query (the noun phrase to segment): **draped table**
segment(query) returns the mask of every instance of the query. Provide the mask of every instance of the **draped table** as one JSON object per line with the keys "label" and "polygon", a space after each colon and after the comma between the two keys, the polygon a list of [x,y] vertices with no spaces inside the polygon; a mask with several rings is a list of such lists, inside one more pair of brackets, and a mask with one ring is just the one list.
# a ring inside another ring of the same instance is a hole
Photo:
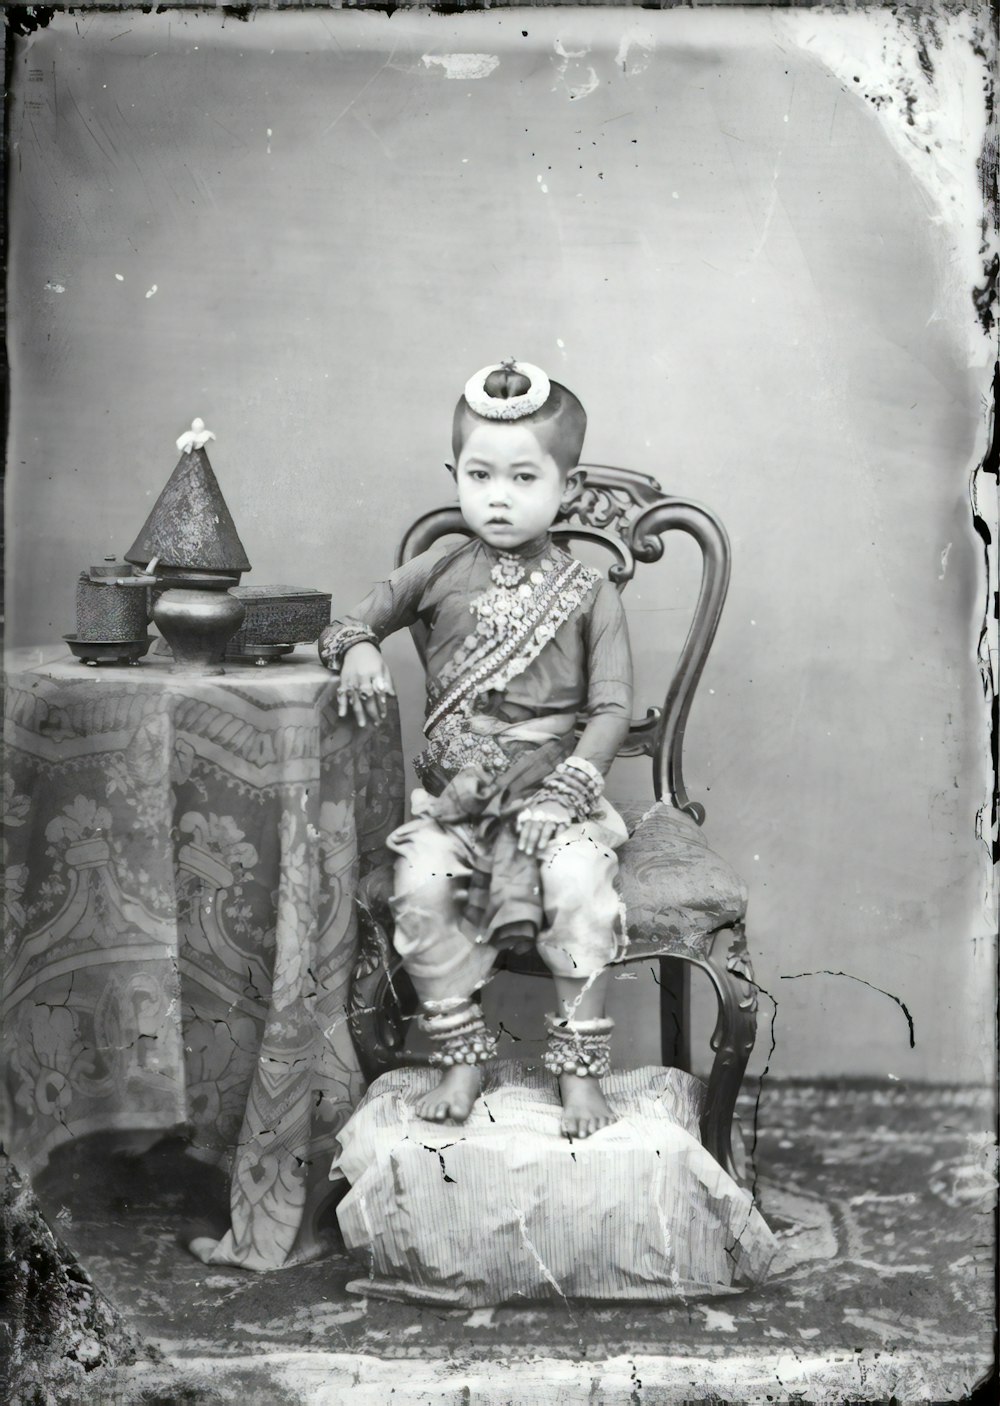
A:
{"label": "draped table", "polygon": [[221,677],[173,675],[166,660],[154,656],[133,667],[87,667],[56,650],[13,650],[6,659],[4,810],[7,845],[3,1028],[6,1142],[24,1171],[38,1171],[55,1147],[79,1135],[108,1130],[184,1131],[195,1154],[223,1164],[229,1172],[231,1225],[212,1259],[260,1270],[287,1264],[311,1202],[326,1180],[338,1133],[364,1089],[347,1024],[346,1005],[356,946],[354,893],[359,876],[390,861],[384,838],[403,817],[404,775],[397,714],[364,729],[337,717],[331,678],[307,647],[279,662],[262,669],[235,664]]}

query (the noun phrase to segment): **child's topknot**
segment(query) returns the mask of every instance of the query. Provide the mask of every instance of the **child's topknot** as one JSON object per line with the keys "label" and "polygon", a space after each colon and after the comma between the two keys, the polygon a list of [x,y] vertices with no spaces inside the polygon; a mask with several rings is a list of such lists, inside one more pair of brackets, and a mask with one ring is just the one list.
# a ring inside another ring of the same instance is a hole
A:
{"label": "child's topknot", "polygon": [[[544,450],[550,454],[564,473],[570,473],[579,464],[588,419],[581,402],[570,390],[527,364],[508,361],[479,373],[468,382],[465,392],[456,405],[453,421],[452,447],[456,462],[468,437],[476,426],[500,421],[515,422],[531,430]],[[540,387],[548,392],[538,407],[534,409],[532,393]],[[522,400],[522,408],[510,403]]]}

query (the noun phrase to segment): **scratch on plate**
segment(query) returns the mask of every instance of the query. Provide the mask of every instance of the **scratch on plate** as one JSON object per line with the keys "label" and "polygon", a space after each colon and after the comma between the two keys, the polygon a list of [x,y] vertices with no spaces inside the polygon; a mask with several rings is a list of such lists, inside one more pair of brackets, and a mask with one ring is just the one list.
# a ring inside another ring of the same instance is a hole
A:
{"label": "scratch on plate", "polygon": [[[957,250],[953,273],[943,287],[943,298],[979,285],[997,251],[997,236],[985,214],[976,162],[986,136],[990,41],[986,29],[988,11],[951,14],[943,4],[901,8],[897,11],[816,14],[815,10],[774,14],[777,33],[820,60],[851,94],[868,106],[886,138],[919,182],[932,204],[932,222],[945,227]],[[975,318],[968,319],[970,364],[977,364],[983,353]]]}
{"label": "scratch on plate", "polygon": [[566,1297],[558,1282],[549,1270],[527,1231],[527,1225],[526,1216],[523,1210],[517,1207],[513,1207],[514,1213],[517,1218],[522,1239],[541,1271],[544,1278],[556,1291],[562,1300]]}
{"label": "scratch on plate", "polygon": [[[655,46],[655,40],[650,30],[636,26],[627,30],[622,38],[615,56],[615,62],[627,76],[636,76],[642,73],[648,68]],[[638,51],[637,56],[631,57],[633,48]]]}
{"label": "scratch on plate", "polygon": [[699,1306],[700,1310],[705,1316],[705,1327],[710,1330],[732,1333],[738,1331],[733,1315],[723,1310],[718,1310],[703,1306]]}
{"label": "scratch on plate", "polygon": [[[588,52],[586,48],[579,50],[567,50],[558,38],[553,46],[560,61],[557,68],[557,76],[571,100],[577,100],[587,97],[600,86],[600,80],[594,67],[590,64],[584,65],[578,62],[587,56]],[[571,66],[574,70],[573,77],[583,81],[571,82],[569,77]]]}
{"label": "scratch on plate", "polygon": [[421,59],[426,68],[440,67],[447,79],[466,81],[487,78],[498,66],[500,61],[497,55],[482,53],[451,53],[439,55],[424,54]]}

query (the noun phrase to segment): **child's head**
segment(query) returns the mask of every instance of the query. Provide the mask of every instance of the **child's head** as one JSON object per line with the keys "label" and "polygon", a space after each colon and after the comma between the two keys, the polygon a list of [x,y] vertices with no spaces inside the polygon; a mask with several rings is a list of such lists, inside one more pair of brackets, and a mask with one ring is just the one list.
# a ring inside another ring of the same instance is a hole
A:
{"label": "child's head", "polygon": [[491,545],[509,551],[538,537],[550,527],[563,506],[578,489],[578,467],[587,419],[578,397],[531,365],[507,362],[480,372],[469,381],[455,412],[453,428],[454,473],[459,492],[459,503],[468,526]]}
{"label": "child's head", "polygon": [[550,453],[565,475],[571,473],[579,465],[587,422],[586,414],[580,400],[560,383],[549,380],[545,373],[527,363],[517,363],[512,359],[493,367],[486,368],[470,379],[456,407],[453,420],[452,444],[456,465],[471,431],[484,423],[517,423],[532,431],[544,451]]}

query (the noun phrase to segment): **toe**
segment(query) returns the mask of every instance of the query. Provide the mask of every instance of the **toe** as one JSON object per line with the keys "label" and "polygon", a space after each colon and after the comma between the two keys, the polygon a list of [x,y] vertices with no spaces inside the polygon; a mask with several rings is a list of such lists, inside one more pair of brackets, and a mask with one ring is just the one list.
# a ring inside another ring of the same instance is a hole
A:
{"label": "toe", "polygon": [[205,1264],[209,1263],[212,1255],[218,1244],[218,1240],[204,1236],[196,1236],[189,1241],[187,1247],[189,1252]]}

